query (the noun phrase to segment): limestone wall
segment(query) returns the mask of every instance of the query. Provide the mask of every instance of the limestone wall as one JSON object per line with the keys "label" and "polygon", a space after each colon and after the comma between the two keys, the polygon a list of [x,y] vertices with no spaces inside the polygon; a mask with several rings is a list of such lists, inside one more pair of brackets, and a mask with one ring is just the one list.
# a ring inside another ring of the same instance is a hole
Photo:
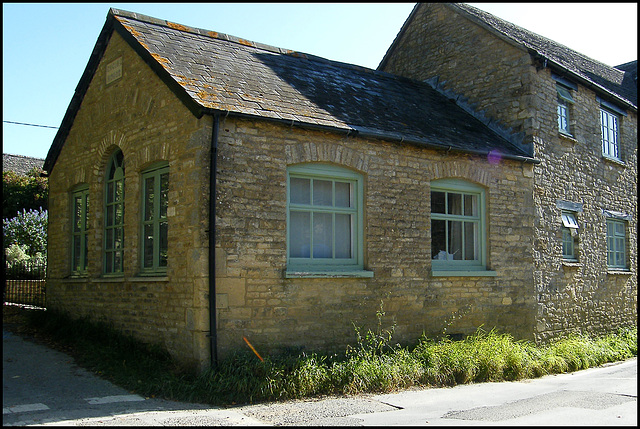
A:
{"label": "limestone wall", "polygon": [[[531,164],[503,160],[497,164],[478,157],[445,155],[425,148],[345,137],[253,121],[227,119],[221,124],[218,193],[217,244],[216,255],[218,339],[221,353],[242,346],[244,335],[262,352],[286,346],[315,350],[341,346],[355,342],[354,324],[365,329],[377,329],[376,315],[382,301],[385,314],[383,328],[396,324],[395,340],[407,343],[418,339],[421,334],[472,333],[481,325],[510,332],[519,338],[531,338],[534,324],[533,265],[531,253],[534,220]],[[364,175],[365,269],[373,271],[373,278],[285,278],[286,260],[286,166],[307,162],[329,163],[353,169]],[[440,178],[460,178],[484,186],[487,195],[488,227],[488,269],[496,272],[495,277],[433,277],[431,271],[430,204],[430,181]]]}
{"label": "limestone wall", "polygon": [[[84,99],[49,179],[50,186],[49,259],[47,307],[68,312],[75,316],[89,316],[96,320],[110,321],[117,327],[146,341],[160,344],[181,360],[188,362],[205,362],[208,358],[208,240],[207,236],[209,190],[208,177],[212,125],[211,118],[196,119],[118,34],[114,33]],[[140,275],[141,172],[157,161],[167,161],[169,165],[169,262],[166,276],[152,277]],[[103,276],[104,213],[104,186],[107,164],[111,155],[117,147],[124,153],[125,177],[125,275],[113,277]],[[89,185],[89,206],[88,271],[86,276],[75,278],[71,275],[71,193],[77,185]],[[116,60],[121,61],[121,77],[107,84],[106,66]]]}
{"label": "limestone wall", "polygon": [[[537,112],[533,102],[535,95],[531,84],[535,76],[535,69],[531,64],[531,58],[525,49],[510,44],[458,14],[442,3],[424,3],[419,5],[411,24],[397,42],[392,55],[388,59],[384,71],[422,81],[438,77],[443,87],[463,96],[474,109],[489,118],[500,121],[501,126],[515,133],[520,133],[536,125]],[[531,143],[529,138],[524,143]]]}
{"label": "limestone wall", "polygon": [[[619,327],[635,324],[637,320],[637,114],[631,111],[621,118],[620,146],[621,162],[608,159],[602,155],[599,119],[600,105],[592,91],[581,85],[572,94],[576,103],[571,107],[572,136],[566,136],[558,132],[556,120],[556,83],[549,70],[540,70],[536,79],[539,126],[534,140],[536,155],[542,162],[535,175],[536,224],[534,245],[535,277],[538,304],[536,338],[542,340],[578,332],[600,334],[613,331]],[[632,217],[627,223],[628,270],[612,270],[607,268],[606,218],[602,210],[621,212]],[[562,260],[561,206],[558,201],[580,204],[582,210],[575,213],[580,227],[574,240],[577,251],[577,262],[567,262]]]}
{"label": "limestone wall", "polygon": [[[599,116],[600,105],[593,90],[575,82],[577,90],[573,92],[575,103],[571,107],[572,137],[563,136],[558,132],[556,82],[552,77],[550,69],[536,63],[524,49],[516,47],[455,12],[443,4],[421,4],[412,23],[399,40],[384,70],[421,80],[437,77],[446,89],[460,95],[479,112],[517,133],[524,134],[524,143],[532,146],[534,156],[542,162],[534,168],[535,190],[534,194],[535,222],[532,251],[534,264],[535,298],[538,304],[535,338],[541,341],[575,332],[604,332],[637,323],[637,113],[627,108],[627,116],[621,117],[621,162],[612,161],[602,156]],[[627,224],[629,270],[623,271],[606,269],[606,222],[602,210],[618,211],[631,216]],[[574,263],[562,262],[562,238],[559,200],[582,205],[577,217],[580,227],[576,241],[578,261]]]}

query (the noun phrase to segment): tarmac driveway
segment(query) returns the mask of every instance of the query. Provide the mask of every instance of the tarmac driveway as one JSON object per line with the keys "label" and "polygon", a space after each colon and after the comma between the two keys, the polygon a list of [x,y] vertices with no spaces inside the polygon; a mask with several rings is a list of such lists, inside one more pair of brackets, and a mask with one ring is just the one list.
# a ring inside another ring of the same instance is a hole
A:
{"label": "tarmac driveway", "polygon": [[70,356],[3,330],[3,425],[73,425],[172,426],[176,425],[221,426],[247,425],[346,426],[416,425],[538,425],[558,426],[593,425],[637,426],[637,359],[568,374],[548,376],[533,380],[456,386],[452,388],[418,389],[383,395],[360,395],[356,397],[338,397],[224,408],[141,397],[114,385],[77,366]]}

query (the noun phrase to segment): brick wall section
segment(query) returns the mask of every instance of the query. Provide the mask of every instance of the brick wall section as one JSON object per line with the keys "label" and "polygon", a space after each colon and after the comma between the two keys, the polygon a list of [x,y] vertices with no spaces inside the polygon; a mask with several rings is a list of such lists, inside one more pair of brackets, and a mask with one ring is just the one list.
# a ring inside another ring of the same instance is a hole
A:
{"label": "brick wall section", "polygon": [[[212,118],[196,119],[150,69],[115,32],[76,117],[75,121],[50,177],[49,270],[47,298],[48,307],[68,312],[75,316],[90,316],[95,319],[111,321],[117,327],[146,341],[161,344],[184,362],[204,362],[208,357],[208,285],[207,280],[208,241],[206,232],[209,196],[208,173]],[[170,179],[169,204],[169,265],[166,278],[151,278],[138,276],[141,173],[148,165],[161,160],[169,161]],[[104,181],[108,160],[117,146],[123,151],[125,166],[125,278],[113,279],[102,277]],[[88,278],[70,279],[70,232],[71,190],[80,183],[89,185],[90,211],[88,266]],[[122,56],[122,78],[106,86],[105,65]]]}
{"label": "brick wall section", "polygon": [[[537,307],[535,339],[541,341],[575,332],[601,333],[637,323],[637,113],[630,111],[621,124],[621,145],[623,164],[603,159],[600,146],[599,109],[593,91],[580,85],[574,96],[576,102],[573,108],[574,138],[564,138],[558,132],[556,114],[557,98],[555,84],[549,69],[536,67],[527,52],[504,41],[441,4],[421,4],[411,25],[399,41],[384,71],[395,73],[422,80],[437,76],[445,88],[461,95],[479,111],[515,132],[524,134],[524,143],[533,145],[534,154],[542,163],[535,167],[535,230],[532,250],[534,265],[534,287]],[[632,215],[632,221],[628,223],[630,272],[622,274],[606,270],[606,227],[602,209],[614,210]],[[578,213],[579,231],[579,263],[573,264],[562,263],[561,219],[557,199],[583,204],[583,213]]]}
{"label": "brick wall section", "polygon": [[[355,341],[354,323],[367,329],[376,329],[376,312],[383,301],[385,313],[384,327],[397,323],[395,340],[405,342],[416,340],[423,332],[429,335],[441,334],[446,327],[448,333],[472,333],[481,325],[510,332],[519,338],[531,338],[535,313],[532,285],[531,239],[533,235],[532,168],[530,164],[505,161],[495,165],[477,157],[447,155],[424,148],[353,138],[254,121],[228,119],[221,124],[218,193],[218,246],[216,253],[218,339],[222,354],[237,347],[244,347],[242,337],[246,336],[259,351],[266,352],[284,346],[315,350],[341,346]],[[365,180],[365,268],[374,271],[374,277],[366,279],[285,279],[283,273],[286,268],[286,166],[304,162],[325,162],[350,168],[362,174]],[[486,187],[489,218],[488,266],[497,272],[497,277],[432,277],[430,241],[430,181],[444,177],[465,179]]]}

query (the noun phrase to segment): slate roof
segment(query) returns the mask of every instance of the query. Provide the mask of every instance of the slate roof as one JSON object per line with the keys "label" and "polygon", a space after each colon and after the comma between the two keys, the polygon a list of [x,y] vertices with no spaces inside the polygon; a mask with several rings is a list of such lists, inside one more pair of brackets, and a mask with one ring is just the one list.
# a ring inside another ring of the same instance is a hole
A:
{"label": "slate roof", "polygon": [[13,171],[21,175],[25,175],[34,168],[43,168],[44,159],[11,154],[3,153],[3,161],[2,165],[3,171]]}
{"label": "slate roof", "polygon": [[637,60],[618,67],[612,67],[602,63],[554,41],[544,37],[469,5],[461,3],[455,3],[446,5],[482,26],[510,40],[536,54],[570,73],[587,85],[594,85],[601,94],[605,94],[630,107],[637,111]]}
{"label": "slate roof", "polygon": [[507,158],[532,160],[530,154],[502,135],[498,134],[427,84],[366,68],[252,42],[225,34],[194,28],[130,12],[111,9],[94,51],[47,158],[46,169],[51,169],[99,60],[112,30],[117,31],[156,72],[196,116],[215,113],[257,117],[293,125],[314,127],[357,135],[397,140],[437,148],[483,154],[497,151]]}

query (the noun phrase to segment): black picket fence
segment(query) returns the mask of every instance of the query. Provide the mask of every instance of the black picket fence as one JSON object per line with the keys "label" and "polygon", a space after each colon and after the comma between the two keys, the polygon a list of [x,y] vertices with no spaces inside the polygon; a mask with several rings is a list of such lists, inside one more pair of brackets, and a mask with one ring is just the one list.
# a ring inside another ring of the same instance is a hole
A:
{"label": "black picket fence", "polygon": [[12,263],[5,263],[5,283],[3,296],[4,303],[28,305],[39,307],[45,307],[46,283],[46,263],[22,262],[14,262]]}

